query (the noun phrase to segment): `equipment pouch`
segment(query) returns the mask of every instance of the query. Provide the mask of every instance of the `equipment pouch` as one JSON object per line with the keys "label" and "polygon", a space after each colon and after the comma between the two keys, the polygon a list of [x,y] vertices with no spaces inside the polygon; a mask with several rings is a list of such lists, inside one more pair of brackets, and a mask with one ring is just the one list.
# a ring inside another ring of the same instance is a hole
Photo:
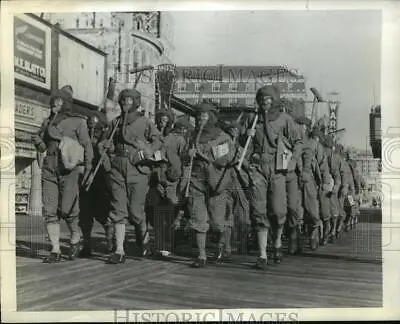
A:
{"label": "equipment pouch", "polygon": [[70,170],[74,169],[77,166],[81,165],[84,161],[84,148],[75,140],[71,138],[63,136],[59,145],[59,149],[61,153],[62,162],[65,169]]}

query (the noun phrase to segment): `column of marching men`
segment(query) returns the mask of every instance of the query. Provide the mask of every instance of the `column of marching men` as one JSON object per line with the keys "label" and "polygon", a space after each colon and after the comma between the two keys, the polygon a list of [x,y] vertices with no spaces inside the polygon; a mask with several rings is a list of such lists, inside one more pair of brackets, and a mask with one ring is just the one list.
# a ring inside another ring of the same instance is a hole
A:
{"label": "column of marching men", "polygon": [[288,238],[288,255],[302,252],[305,236],[312,251],[339,238],[342,233],[353,228],[358,220],[362,179],[348,153],[318,126],[311,127],[311,120],[305,117],[295,118],[285,111],[278,88],[264,85],[256,94],[257,112],[243,123],[239,119],[224,127],[218,117],[218,110],[210,103],[203,102],[197,106],[195,126],[193,130],[188,120],[182,119],[174,123],[174,115],[168,109],[157,112],[155,124],[140,112],[141,95],[137,90],[125,89],[119,94],[118,101],[122,114],[109,123],[103,110],[86,119],[74,110],[72,88],[68,86],[54,92],[50,98],[51,114],[45,119],[39,132],[31,138],[37,151],[45,154],[42,166],[42,190],[43,214],[52,248],[44,262],[53,263],[61,261],[60,238],[60,220],[64,218],[70,231],[69,259],[92,256],[92,235],[94,219],[103,226],[109,255],[106,262],[114,264],[124,263],[127,250],[126,237],[126,226],[133,226],[139,255],[145,257],[149,252],[149,225],[155,229],[154,251],[173,250],[173,241],[178,239],[173,230],[184,224],[194,233],[198,255],[191,266],[199,268],[207,265],[206,243],[207,233],[212,229],[218,246],[212,258],[217,261],[230,260],[232,253],[231,240],[242,242],[239,248],[243,252],[251,241],[260,253],[254,267],[264,270],[269,263],[281,263],[283,254],[282,237]]}

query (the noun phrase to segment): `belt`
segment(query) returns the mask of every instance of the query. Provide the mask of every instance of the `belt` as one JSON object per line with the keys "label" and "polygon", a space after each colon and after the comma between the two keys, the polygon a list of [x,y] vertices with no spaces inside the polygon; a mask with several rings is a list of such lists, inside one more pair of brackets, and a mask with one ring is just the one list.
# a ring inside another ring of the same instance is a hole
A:
{"label": "belt", "polygon": [[114,156],[123,157],[129,157],[132,153],[127,150],[128,149],[122,150],[123,149],[119,149],[115,150],[114,154],[116,155]]}

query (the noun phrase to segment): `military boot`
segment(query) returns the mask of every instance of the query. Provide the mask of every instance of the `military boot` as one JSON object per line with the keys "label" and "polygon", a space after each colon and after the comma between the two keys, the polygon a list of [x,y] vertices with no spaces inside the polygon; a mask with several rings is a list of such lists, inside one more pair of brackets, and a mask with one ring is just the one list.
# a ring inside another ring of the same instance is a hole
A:
{"label": "military boot", "polygon": [[329,220],[325,220],[324,222],[323,220],[323,234],[322,238],[321,243],[322,246],[326,245],[328,242],[330,230],[329,225]]}
{"label": "military boot", "polygon": [[79,257],[82,258],[88,258],[92,256],[91,241],[91,233],[92,229],[90,226],[86,227],[82,226],[81,228],[83,239],[83,246],[80,252],[79,253]]}
{"label": "military boot", "polygon": [[340,238],[343,232],[344,223],[344,219],[341,217],[339,217],[337,221],[336,236],[337,239],[341,239]]}
{"label": "military boot", "polygon": [[275,237],[273,257],[274,261],[276,264],[280,264],[282,261],[283,254],[282,247],[282,237],[283,227],[278,227],[276,233]]}
{"label": "military boot", "polygon": [[231,245],[231,228],[227,228],[221,235],[220,242],[219,240],[217,251],[215,257],[216,262],[231,262],[232,260]]}
{"label": "military boot", "polygon": [[142,258],[143,257],[147,256],[149,252],[149,247],[150,237],[149,233],[146,228],[146,225],[135,225],[136,237],[136,243],[139,250],[139,254]]}
{"label": "military boot", "polygon": [[301,225],[296,228],[297,234],[297,244],[298,248],[297,249],[297,253],[299,254],[303,252],[303,243],[302,238],[303,240],[303,234],[302,225]]}
{"label": "military boot", "polygon": [[104,226],[105,231],[105,235],[107,248],[107,252],[110,253],[114,252],[116,248],[116,245],[114,233],[114,228],[113,224],[108,224]]}
{"label": "military boot", "polygon": [[311,225],[310,245],[311,250],[315,250],[318,248],[319,244],[319,225]]}
{"label": "military boot", "polygon": [[79,255],[80,249],[80,233],[79,222],[79,218],[78,216],[75,216],[67,218],[66,222],[68,227],[70,231],[70,247],[68,255],[70,260],[75,260],[78,255]]}
{"label": "military boot", "polygon": [[337,218],[335,218],[337,217],[331,218],[330,223],[329,242],[331,243],[334,243],[336,238],[336,234]]}
{"label": "military boot", "polygon": [[292,255],[296,254],[298,251],[299,235],[297,227],[292,227],[294,228],[291,228],[289,233],[288,252],[291,256]]}

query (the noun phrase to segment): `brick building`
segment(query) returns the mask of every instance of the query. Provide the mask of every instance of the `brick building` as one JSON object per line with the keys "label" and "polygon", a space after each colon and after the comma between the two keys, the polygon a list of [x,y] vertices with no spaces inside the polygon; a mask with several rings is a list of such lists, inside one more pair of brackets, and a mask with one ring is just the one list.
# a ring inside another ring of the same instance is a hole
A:
{"label": "brick building", "polygon": [[225,107],[241,106],[254,107],[255,103],[255,97],[257,89],[265,85],[273,84],[279,87],[281,91],[282,97],[289,99],[295,103],[296,114],[305,115],[305,102],[307,97],[305,81],[304,77],[289,70],[288,68],[280,66],[232,66],[218,65],[216,66],[178,66],[176,72],[175,96],[186,101],[190,104],[195,104],[204,99],[210,100],[218,106]]}

